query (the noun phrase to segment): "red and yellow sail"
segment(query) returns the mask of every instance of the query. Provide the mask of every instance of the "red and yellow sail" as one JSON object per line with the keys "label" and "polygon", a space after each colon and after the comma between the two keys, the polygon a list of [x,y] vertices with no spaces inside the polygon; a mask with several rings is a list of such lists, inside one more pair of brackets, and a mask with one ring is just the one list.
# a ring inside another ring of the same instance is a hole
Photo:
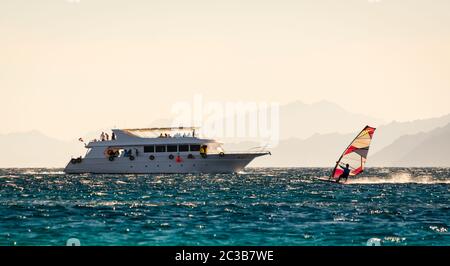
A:
{"label": "red and yellow sail", "polygon": [[335,178],[339,177],[343,172],[342,168],[338,165],[344,166],[349,163],[350,172],[350,176],[355,176],[363,172],[364,168],[367,158],[370,145],[374,134],[376,129],[367,125],[357,136],[351,143],[341,156],[337,162],[336,166],[332,173],[332,177]]}

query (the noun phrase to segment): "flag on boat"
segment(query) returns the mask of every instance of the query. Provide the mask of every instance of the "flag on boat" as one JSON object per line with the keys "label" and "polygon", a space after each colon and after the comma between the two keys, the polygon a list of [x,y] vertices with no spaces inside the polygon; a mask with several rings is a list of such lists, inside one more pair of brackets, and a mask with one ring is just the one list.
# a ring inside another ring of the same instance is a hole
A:
{"label": "flag on boat", "polygon": [[348,163],[350,170],[350,176],[355,176],[363,172],[364,168],[367,158],[370,145],[374,134],[376,129],[367,125],[357,136],[351,143],[343,153],[337,162],[331,176],[334,178],[338,178],[343,172],[340,166],[344,166]]}
{"label": "flag on boat", "polygon": [[83,142],[85,141],[81,138],[77,139],[81,142]]}

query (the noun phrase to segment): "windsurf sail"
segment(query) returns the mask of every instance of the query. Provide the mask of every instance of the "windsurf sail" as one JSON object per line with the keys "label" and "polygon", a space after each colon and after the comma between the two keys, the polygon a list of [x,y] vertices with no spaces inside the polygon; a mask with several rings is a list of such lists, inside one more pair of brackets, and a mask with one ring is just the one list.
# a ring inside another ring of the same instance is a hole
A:
{"label": "windsurf sail", "polygon": [[343,169],[339,166],[345,167],[349,163],[350,172],[349,176],[356,176],[363,172],[364,168],[367,158],[370,145],[374,134],[376,129],[367,125],[357,136],[350,144],[347,148],[343,153],[337,162],[335,168],[333,169],[331,177],[333,178],[337,178],[343,173]]}

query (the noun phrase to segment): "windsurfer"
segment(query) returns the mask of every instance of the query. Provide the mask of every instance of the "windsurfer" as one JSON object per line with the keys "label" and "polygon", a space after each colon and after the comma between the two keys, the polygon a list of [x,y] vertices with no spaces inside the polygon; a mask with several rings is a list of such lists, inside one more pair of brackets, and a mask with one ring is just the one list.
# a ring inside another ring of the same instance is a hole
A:
{"label": "windsurfer", "polygon": [[323,181],[329,181],[339,183],[340,180],[344,178],[346,182],[350,175],[352,178],[361,174],[364,170],[365,165],[371,141],[373,137],[374,133],[376,129],[367,125],[357,136],[344,151],[341,156],[338,160],[328,180]]}
{"label": "windsurfer", "polygon": [[346,164],[345,167],[341,165],[338,166],[342,169],[343,169],[343,173],[337,178],[336,182],[339,183],[341,179],[341,178],[345,178],[345,180],[346,182],[350,174],[350,171],[349,164]]}

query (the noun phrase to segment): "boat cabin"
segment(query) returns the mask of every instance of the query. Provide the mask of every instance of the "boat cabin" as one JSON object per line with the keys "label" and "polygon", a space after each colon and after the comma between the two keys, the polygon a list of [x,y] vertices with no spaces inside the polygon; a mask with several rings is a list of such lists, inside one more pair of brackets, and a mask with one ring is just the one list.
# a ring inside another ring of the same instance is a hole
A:
{"label": "boat cabin", "polygon": [[183,155],[192,156],[211,154],[223,154],[222,143],[215,140],[198,138],[195,129],[191,127],[187,128],[161,128],[139,129],[112,129],[114,139],[109,140],[94,140],[85,145],[88,149],[85,158],[108,158],[113,161],[116,158],[127,157],[131,159],[140,156],[144,156],[152,159],[160,155],[169,156],[174,156]]}

